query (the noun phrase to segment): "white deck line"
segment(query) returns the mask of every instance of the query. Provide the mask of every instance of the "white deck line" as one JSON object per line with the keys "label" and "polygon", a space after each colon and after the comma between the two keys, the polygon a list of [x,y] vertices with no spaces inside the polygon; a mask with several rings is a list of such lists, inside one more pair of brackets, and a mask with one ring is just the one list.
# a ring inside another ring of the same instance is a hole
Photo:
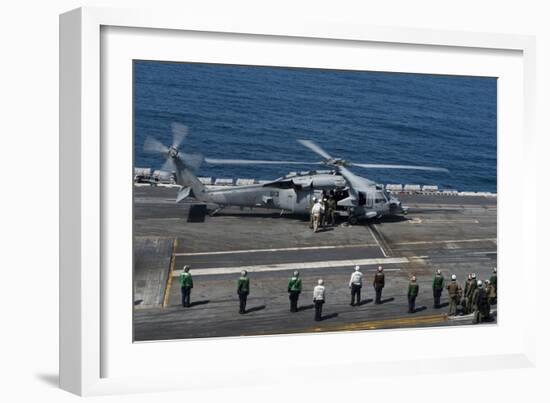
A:
{"label": "white deck line", "polygon": [[480,242],[486,242],[484,241],[496,242],[496,238],[481,238],[483,239],[479,239],[457,240],[443,240],[437,241],[439,240],[425,241],[417,241],[405,242],[391,244],[394,246],[407,245],[419,245],[426,244],[449,243],[457,243]]}
{"label": "white deck line", "polygon": [[[367,259],[341,260],[313,262],[303,262],[262,265],[227,267],[208,268],[200,269],[191,269],[192,276],[231,274],[236,274],[241,272],[241,270],[245,270],[250,273],[280,271],[299,270],[312,269],[329,268],[347,266],[353,267],[357,265],[403,264],[409,262],[409,258],[371,258]],[[175,270],[172,275],[176,277],[181,274],[181,270]],[[385,271],[398,271],[401,269],[385,269]]]}
{"label": "white deck line", "polygon": [[386,259],[387,255],[384,249],[375,235],[371,227],[369,226],[367,227],[372,237],[375,241],[377,245],[381,251],[384,257],[385,257]]}
{"label": "white deck line", "polygon": [[323,246],[299,247],[280,248],[264,249],[236,250],[222,251],[203,252],[175,253],[174,256],[197,256],[218,255],[233,254],[250,253],[273,252],[295,251],[308,250],[338,249],[343,248],[368,247],[374,247],[378,245],[372,244],[353,244],[351,245],[345,245]]}

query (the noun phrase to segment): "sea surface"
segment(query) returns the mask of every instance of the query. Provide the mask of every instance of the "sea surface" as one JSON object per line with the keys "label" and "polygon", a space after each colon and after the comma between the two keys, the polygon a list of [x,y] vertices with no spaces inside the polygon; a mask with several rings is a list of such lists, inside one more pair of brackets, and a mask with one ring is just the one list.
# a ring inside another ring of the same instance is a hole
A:
{"label": "sea surface", "polygon": [[[296,139],[312,139],[333,156],[360,163],[427,165],[448,168],[450,174],[401,170],[352,168],[352,172],[380,183],[426,184],[463,191],[497,191],[496,165],[497,153],[496,118],[497,79],[493,78],[331,70],[134,61],[134,98],[135,166],[159,169],[163,163],[162,157],[145,154],[142,146],[148,134],[170,146],[172,137],[171,124],[176,121],[189,127],[189,133],[181,147],[184,152],[201,154],[209,158],[320,161],[319,157],[298,143]],[[315,169],[309,166],[214,166],[203,163],[196,173],[199,177],[275,179],[289,172]]]}

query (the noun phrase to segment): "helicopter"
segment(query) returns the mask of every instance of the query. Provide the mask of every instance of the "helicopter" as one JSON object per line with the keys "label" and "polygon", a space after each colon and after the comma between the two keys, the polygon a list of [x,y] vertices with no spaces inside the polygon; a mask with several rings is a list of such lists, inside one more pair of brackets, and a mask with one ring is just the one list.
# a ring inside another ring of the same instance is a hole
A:
{"label": "helicopter", "polygon": [[[180,151],[180,146],[187,133],[187,127],[178,123],[172,123],[173,141],[170,147],[149,136],[145,139],[144,152],[162,154],[166,159],[162,169],[174,173],[177,184],[181,186],[176,198],[176,204],[189,197],[204,204],[212,204],[217,207],[210,214],[215,214],[227,206],[248,207],[260,207],[300,215],[309,214],[315,199],[321,199],[331,195],[336,199],[336,213],[341,216],[347,216],[349,224],[354,225],[363,219],[379,218],[385,216],[407,214],[407,207],[403,206],[399,199],[369,179],[357,175],[350,171],[350,167],[393,169],[407,169],[449,173],[446,168],[406,165],[364,164],[333,157],[311,140],[297,140],[301,144],[323,159],[319,161],[285,161],[206,158],[199,154],[188,154]],[[315,170],[285,175],[277,179],[258,184],[230,186],[214,186],[206,187],[193,172],[197,170],[202,163],[232,165],[264,164],[275,165],[315,165],[330,168],[326,170]]]}

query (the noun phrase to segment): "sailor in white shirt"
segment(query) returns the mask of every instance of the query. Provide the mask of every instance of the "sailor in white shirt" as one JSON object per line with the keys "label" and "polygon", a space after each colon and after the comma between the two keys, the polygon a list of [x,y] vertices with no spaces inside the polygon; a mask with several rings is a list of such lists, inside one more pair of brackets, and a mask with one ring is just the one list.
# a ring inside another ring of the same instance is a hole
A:
{"label": "sailor in white shirt", "polygon": [[324,212],[324,207],[320,200],[316,200],[316,201],[312,208],[311,213],[313,217],[313,229],[316,233],[320,224],[321,216]]}
{"label": "sailor in white shirt", "polygon": [[323,280],[319,278],[318,285],[314,287],[313,294],[313,300],[315,307],[315,320],[320,322],[322,315],[322,307],[325,302],[325,288]]}
{"label": "sailor in white shirt", "polygon": [[349,283],[349,287],[351,290],[351,301],[350,306],[359,306],[361,303],[361,297],[362,279],[363,275],[360,271],[360,267],[356,265],[354,271],[352,274]]}

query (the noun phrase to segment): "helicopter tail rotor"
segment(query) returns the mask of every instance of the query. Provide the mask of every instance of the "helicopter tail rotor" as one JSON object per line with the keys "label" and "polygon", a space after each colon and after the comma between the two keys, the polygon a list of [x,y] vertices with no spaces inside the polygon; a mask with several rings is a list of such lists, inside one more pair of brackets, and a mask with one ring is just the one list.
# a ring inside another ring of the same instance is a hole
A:
{"label": "helicopter tail rotor", "polygon": [[171,127],[173,140],[171,146],[167,146],[163,144],[158,140],[150,136],[145,139],[143,151],[150,154],[160,154],[166,159],[161,169],[170,172],[177,172],[179,163],[184,167],[193,170],[197,170],[204,160],[203,156],[200,154],[190,154],[181,152],[179,149],[187,134],[188,130],[185,125],[178,123],[173,123]]}

